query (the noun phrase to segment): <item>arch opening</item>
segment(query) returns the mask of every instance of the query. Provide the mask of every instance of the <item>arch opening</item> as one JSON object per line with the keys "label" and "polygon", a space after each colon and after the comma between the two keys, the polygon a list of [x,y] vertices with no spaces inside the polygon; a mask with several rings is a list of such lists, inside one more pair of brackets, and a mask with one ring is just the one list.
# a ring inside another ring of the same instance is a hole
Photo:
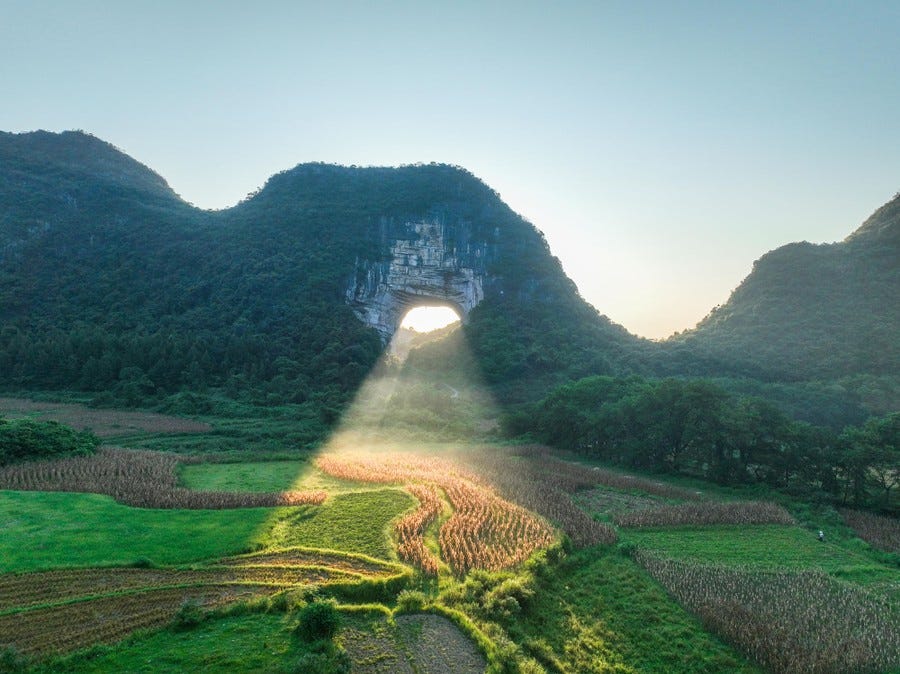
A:
{"label": "arch opening", "polygon": [[399,328],[419,333],[427,333],[447,327],[455,323],[461,322],[461,317],[458,311],[447,305],[431,305],[427,304],[415,307],[409,310],[400,322]]}
{"label": "arch opening", "polygon": [[411,349],[415,348],[433,340],[441,338],[456,326],[463,322],[463,314],[457,306],[438,300],[428,300],[408,308],[402,315],[388,345],[388,353],[401,362],[405,361]]}

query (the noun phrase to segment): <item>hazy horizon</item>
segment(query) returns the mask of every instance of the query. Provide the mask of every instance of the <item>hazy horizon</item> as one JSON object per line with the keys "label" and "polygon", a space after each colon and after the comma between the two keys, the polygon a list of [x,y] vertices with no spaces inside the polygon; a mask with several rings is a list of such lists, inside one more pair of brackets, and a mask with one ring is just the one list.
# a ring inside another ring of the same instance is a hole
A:
{"label": "hazy horizon", "polygon": [[900,5],[874,1],[859,8],[833,3],[799,2],[782,7],[727,2],[661,3],[456,3],[447,6],[397,2],[375,7],[356,2],[325,7],[310,3],[139,3],[83,2],[72,6],[0,0],[6,20],[0,29],[0,81],[6,93],[0,129],[11,131],[82,129],[117,146],[164,177],[185,200],[204,208],[231,207],[275,173],[309,161],[365,166],[439,162],[463,166],[500,193],[505,202],[539,228],[587,302],[636,334],[656,339],[691,327],[730,294],[764,252],[794,241],[840,241],[900,188],[900,97],[895,74],[900,58]]}

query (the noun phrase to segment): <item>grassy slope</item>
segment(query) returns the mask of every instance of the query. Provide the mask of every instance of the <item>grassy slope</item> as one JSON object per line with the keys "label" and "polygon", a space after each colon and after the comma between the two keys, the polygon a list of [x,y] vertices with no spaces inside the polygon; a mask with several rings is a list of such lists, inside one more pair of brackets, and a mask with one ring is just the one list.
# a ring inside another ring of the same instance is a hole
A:
{"label": "grassy slope", "polygon": [[254,547],[260,531],[270,513],[265,509],[247,509],[208,511],[186,510],[157,510],[133,508],[115,503],[111,497],[88,494],[0,491],[0,572],[23,571],[54,568],[129,564],[140,558],[148,558],[159,564],[178,564],[250,550]]}
{"label": "grassy slope", "polygon": [[[704,631],[699,622],[673,601],[659,585],[627,558],[615,551],[591,548],[571,554],[550,577],[542,579],[527,612],[518,618],[510,628],[511,635],[547,665],[564,672],[592,673],[607,672],[674,673],[757,672],[730,648]],[[549,653],[552,648],[552,655],[541,657],[540,652]]]}
{"label": "grassy slope", "polygon": [[873,557],[830,542],[820,543],[812,533],[796,526],[770,525],[734,526],[680,527],[622,531],[623,538],[639,547],[658,551],[670,558],[693,560],[708,564],[737,565],[756,568],[822,571],[838,578],[860,584],[900,600],[900,571],[877,561]]}

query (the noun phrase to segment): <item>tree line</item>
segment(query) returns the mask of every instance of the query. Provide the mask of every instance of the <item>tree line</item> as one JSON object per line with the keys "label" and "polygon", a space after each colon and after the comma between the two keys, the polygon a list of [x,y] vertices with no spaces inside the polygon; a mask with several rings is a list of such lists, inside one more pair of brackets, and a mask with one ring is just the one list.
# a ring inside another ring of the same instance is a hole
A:
{"label": "tree line", "polygon": [[536,404],[522,408],[506,417],[507,431],[593,458],[631,468],[700,477],[725,485],[763,484],[800,495],[891,512],[900,512],[900,412],[867,419],[865,423],[838,431],[793,420],[770,402],[757,397],[736,395],[706,379],[652,379],[593,376],[560,386]]}

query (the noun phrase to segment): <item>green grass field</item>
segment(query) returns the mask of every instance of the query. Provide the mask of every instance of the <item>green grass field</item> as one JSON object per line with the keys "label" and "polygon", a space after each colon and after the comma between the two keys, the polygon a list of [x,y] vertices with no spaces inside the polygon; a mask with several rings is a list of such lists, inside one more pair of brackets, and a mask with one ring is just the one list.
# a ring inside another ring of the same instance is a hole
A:
{"label": "green grass field", "polygon": [[166,629],[146,636],[133,638],[113,648],[97,648],[83,655],[60,660],[35,669],[35,673],[65,672],[75,674],[119,672],[157,674],[167,673],[202,672],[210,674],[230,674],[234,672],[286,674],[296,672],[296,662],[308,649],[290,634],[288,619],[283,615],[252,614],[207,622],[190,631],[178,632]]}
{"label": "green grass field", "polygon": [[276,460],[223,463],[206,463],[181,466],[180,479],[183,485],[195,490],[265,492],[274,492],[293,489],[298,490],[325,490],[331,493],[360,489],[360,484],[344,481],[328,476],[312,466],[311,462],[304,460]]}
{"label": "green grass field", "polygon": [[553,574],[540,580],[535,594],[528,606],[509,628],[511,635],[552,671],[576,672],[587,674],[607,672],[644,674],[758,672],[733,650],[705,631],[699,622],[673,601],[658,584],[626,557],[612,550],[590,548],[569,555]]}
{"label": "green grass field", "polygon": [[879,562],[874,556],[852,550],[837,543],[821,542],[808,530],[795,526],[773,525],[725,526],[679,527],[639,530],[633,529],[621,532],[623,539],[641,548],[652,550],[672,559],[691,560],[707,564],[747,567],[761,569],[816,570],[846,581],[865,586],[900,602],[900,570]]}
{"label": "green grass field", "polygon": [[179,564],[237,553],[255,548],[272,512],[266,509],[210,510],[157,510],[134,508],[118,504],[111,497],[88,494],[0,491],[0,572],[107,565],[126,565],[145,557],[159,564]]}
{"label": "green grass field", "polygon": [[0,572],[27,571],[56,568],[130,564],[143,558],[165,565],[175,565],[267,547],[308,546],[356,552],[391,559],[389,522],[416,502],[400,489],[383,489],[336,495],[323,505],[296,508],[212,510],[158,510],[134,508],[118,504],[110,497],[88,494],[0,491]]}
{"label": "green grass field", "polygon": [[830,543],[818,541],[814,534],[797,526],[770,525],[737,526],[733,525],[718,525],[714,526],[680,527],[623,530],[619,533],[623,539],[635,543],[638,547],[656,550],[674,559],[691,559],[729,565],[739,565],[763,568],[816,569],[831,573],[856,567],[870,567],[873,563],[869,557]]}
{"label": "green grass field", "polygon": [[329,498],[323,505],[277,510],[265,539],[266,545],[274,547],[285,547],[298,545],[361,553],[377,558],[394,559],[390,536],[390,523],[398,515],[416,505],[417,501],[403,490],[388,488],[339,494]]}

